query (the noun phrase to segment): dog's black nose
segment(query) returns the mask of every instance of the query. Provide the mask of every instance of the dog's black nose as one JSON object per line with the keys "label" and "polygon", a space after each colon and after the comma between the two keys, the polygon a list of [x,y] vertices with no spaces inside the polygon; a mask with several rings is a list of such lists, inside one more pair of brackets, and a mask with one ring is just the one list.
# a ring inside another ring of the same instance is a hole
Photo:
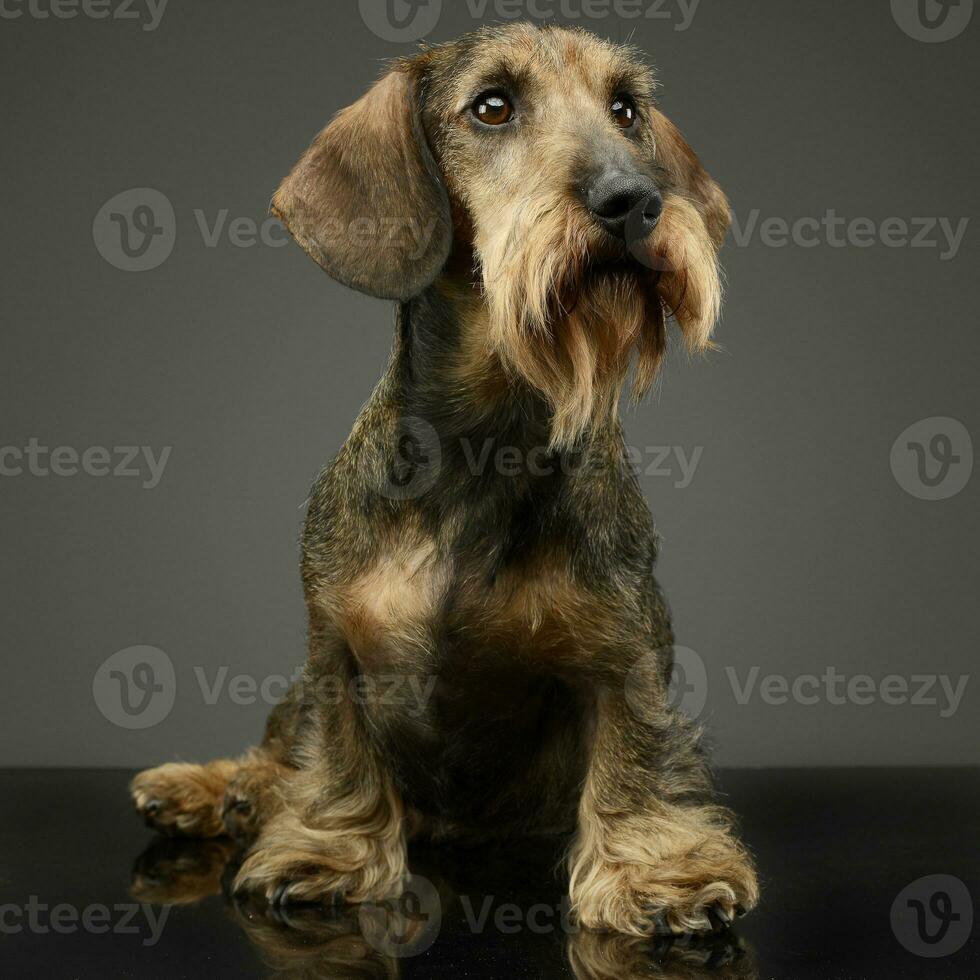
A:
{"label": "dog's black nose", "polygon": [[653,180],[642,176],[613,172],[604,174],[591,183],[587,191],[586,198],[587,207],[599,222],[610,234],[622,239],[641,240],[653,231],[660,219],[663,209],[662,195]]}

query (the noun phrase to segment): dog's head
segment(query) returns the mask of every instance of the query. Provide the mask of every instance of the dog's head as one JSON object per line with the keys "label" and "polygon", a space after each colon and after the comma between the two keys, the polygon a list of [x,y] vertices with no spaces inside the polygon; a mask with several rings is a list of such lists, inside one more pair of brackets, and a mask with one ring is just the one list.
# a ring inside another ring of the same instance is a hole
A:
{"label": "dog's head", "polygon": [[655,106],[653,74],[634,51],[582,31],[517,25],[478,32],[397,63],[361,100],[341,112],[318,137],[274,196],[273,209],[305,250],[334,278],[368,294],[405,301],[444,277],[465,276],[484,296],[481,353],[538,390],[554,409],[553,443],[566,445],[601,412],[613,410],[634,349],[638,354],[635,392],[648,389],[665,349],[665,319],[673,314],[693,350],[707,347],[720,308],[721,288],[717,254],[731,219],[727,200],[678,131]]}

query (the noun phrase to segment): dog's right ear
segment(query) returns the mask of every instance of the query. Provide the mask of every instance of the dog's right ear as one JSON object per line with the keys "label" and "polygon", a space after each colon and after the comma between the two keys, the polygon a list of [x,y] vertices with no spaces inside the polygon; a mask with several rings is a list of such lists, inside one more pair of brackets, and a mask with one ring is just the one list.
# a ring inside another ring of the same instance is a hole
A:
{"label": "dog's right ear", "polygon": [[654,111],[652,122],[658,154],[679,186],[682,193],[695,203],[701,213],[716,249],[720,249],[728,232],[732,219],[731,208],[727,198],[716,181],[709,176],[699,159],[678,128],[662,112]]}
{"label": "dog's right ear", "polygon": [[335,279],[362,292],[386,299],[406,301],[431,284],[444,266],[452,248],[452,219],[447,193],[423,131],[416,81],[410,64],[400,65],[377,82],[359,101],[341,111],[319,135],[275,193],[272,210],[304,250]]}

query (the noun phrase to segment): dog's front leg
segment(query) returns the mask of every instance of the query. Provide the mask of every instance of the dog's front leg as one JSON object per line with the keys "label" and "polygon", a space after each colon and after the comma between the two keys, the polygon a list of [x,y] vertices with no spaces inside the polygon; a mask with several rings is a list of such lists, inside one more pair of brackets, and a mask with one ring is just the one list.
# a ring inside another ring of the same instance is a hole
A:
{"label": "dog's front leg", "polygon": [[635,685],[638,669],[631,674],[631,696],[627,699],[625,683],[610,682],[601,688],[595,699],[590,763],[579,808],[579,827],[570,858],[570,896],[579,923],[584,927],[640,936],[710,932],[731,922],[739,912],[753,907],[758,899],[758,885],[752,861],[733,833],[731,814],[713,802],[710,774],[698,743],[697,727],[668,704],[663,669],[651,658],[650,667]]}
{"label": "dog's front leg", "polygon": [[406,875],[406,853],[402,802],[388,770],[366,735],[361,706],[354,695],[353,677],[332,657],[331,673],[316,670],[317,657],[307,675],[307,713],[293,755],[299,767],[283,784],[284,807],[267,823],[243,863],[233,886],[236,892],[262,893],[271,904],[282,905],[292,902],[359,903],[398,896]]}

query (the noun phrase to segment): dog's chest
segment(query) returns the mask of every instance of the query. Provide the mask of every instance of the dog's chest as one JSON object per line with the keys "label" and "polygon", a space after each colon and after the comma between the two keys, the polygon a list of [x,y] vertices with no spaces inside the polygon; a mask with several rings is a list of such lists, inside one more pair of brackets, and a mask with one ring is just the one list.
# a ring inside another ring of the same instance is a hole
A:
{"label": "dog's chest", "polygon": [[539,660],[542,670],[557,660],[587,655],[604,634],[600,626],[616,617],[605,601],[588,589],[554,553],[543,550],[523,556],[521,562],[494,564],[489,557],[442,548],[435,540],[408,536],[396,546],[379,553],[346,582],[323,589],[318,600],[342,634],[363,672],[403,671],[446,675],[490,658],[499,666],[514,656],[525,662]]}

